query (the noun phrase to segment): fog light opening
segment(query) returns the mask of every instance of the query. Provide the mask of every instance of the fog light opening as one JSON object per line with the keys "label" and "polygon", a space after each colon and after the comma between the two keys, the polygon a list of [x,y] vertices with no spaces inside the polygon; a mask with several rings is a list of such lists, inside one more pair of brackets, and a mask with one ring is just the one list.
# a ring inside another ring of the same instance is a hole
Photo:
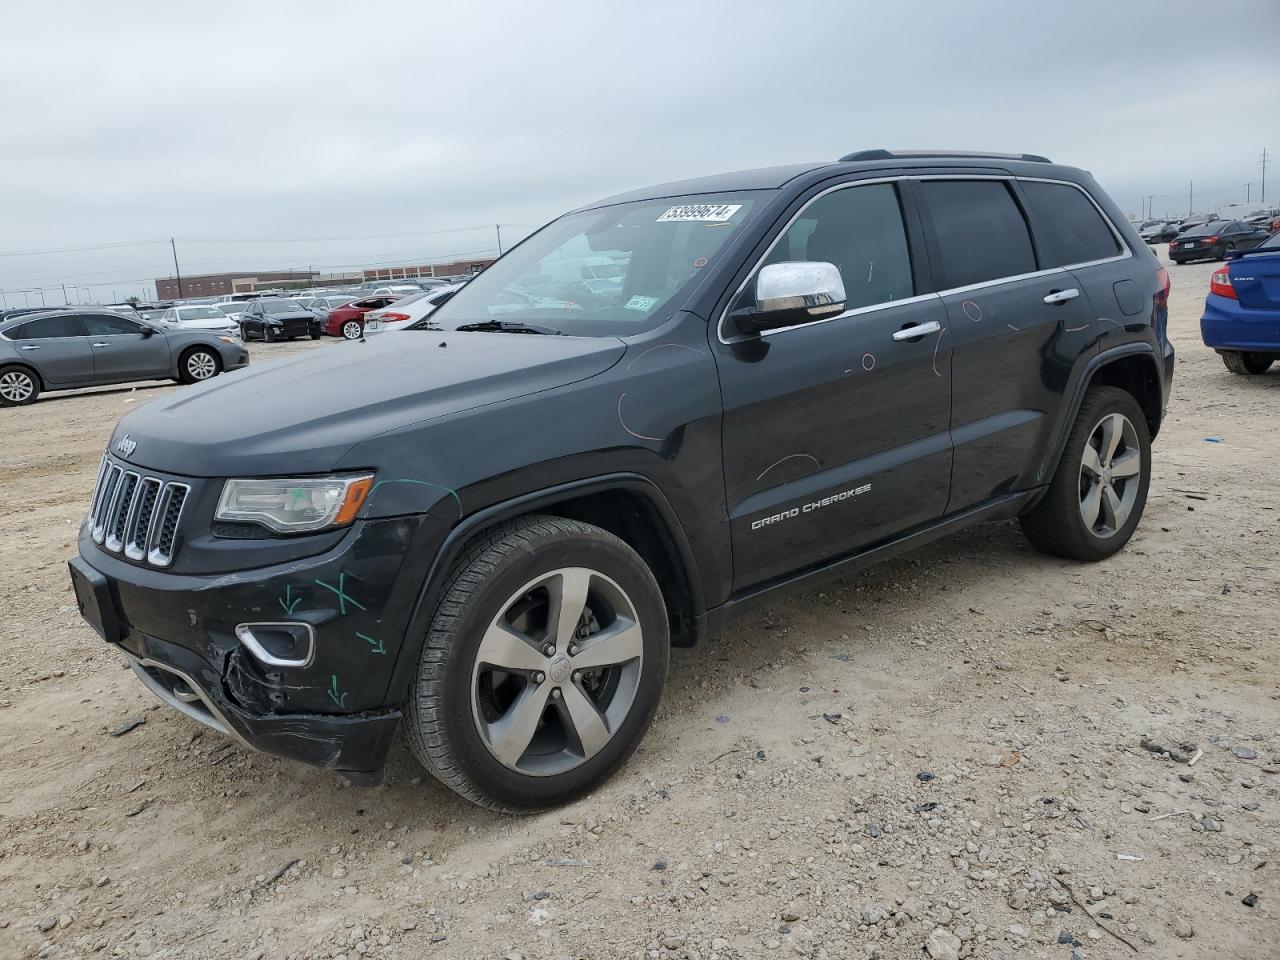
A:
{"label": "fog light opening", "polygon": [[235,633],[240,642],[256,660],[268,666],[298,668],[309,666],[314,659],[315,643],[314,629],[311,624],[300,622],[259,622],[236,625]]}

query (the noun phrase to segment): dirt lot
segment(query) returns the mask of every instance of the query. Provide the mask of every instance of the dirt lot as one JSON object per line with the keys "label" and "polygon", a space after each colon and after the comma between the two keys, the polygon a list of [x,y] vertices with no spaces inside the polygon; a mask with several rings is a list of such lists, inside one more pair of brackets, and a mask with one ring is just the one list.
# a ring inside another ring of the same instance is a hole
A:
{"label": "dirt lot", "polygon": [[[1011,523],[975,529],[828,589],[775,605],[707,648],[675,652],[671,683],[652,734],[623,771],[595,795],[561,810],[518,820],[471,808],[419,772],[403,747],[396,748],[386,785],[372,790],[346,786],[339,777],[246,751],[156,702],[77,616],[65,571],[103,447],[117,417],[174,386],[98,391],[0,412],[0,564],[0,956],[528,958],[930,957],[1028,958],[1268,958],[1280,955],[1280,527],[1279,369],[1253,380],[1234,376],[1199,342],[1197,320],[1211,265],[1173,267],[1173,336],[1179,350],[1174,399],[1158,443],[1148,512],[1131,546],[1111,562],[1085,567],[1032,553]],[[1193,766],[1142,749],[1143,734],[1203,751]],[[346,347],[330,342],[253,348],[256,354]],[[141,714],[146,723],[116,738],[109,732]]]}

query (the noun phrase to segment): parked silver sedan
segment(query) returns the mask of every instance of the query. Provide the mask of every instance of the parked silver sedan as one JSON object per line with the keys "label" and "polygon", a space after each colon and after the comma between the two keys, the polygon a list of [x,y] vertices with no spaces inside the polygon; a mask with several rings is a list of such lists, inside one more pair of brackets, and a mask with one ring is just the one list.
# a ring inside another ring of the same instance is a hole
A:
{"label": "parked silver sedan", "polygon": [[166,328],[99,309],[82,308],[15,317],[0,322],[0,406],[14,406],[32,403],[41,392],[144,380],[173,379],[185,383],[196,383],[249,364],[248,352],[238,336],[209,330]]}

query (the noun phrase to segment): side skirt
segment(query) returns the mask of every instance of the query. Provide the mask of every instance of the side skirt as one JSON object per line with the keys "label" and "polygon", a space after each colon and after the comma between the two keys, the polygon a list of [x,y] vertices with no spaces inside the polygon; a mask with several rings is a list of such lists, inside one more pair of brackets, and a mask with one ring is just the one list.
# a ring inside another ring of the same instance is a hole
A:
{"label": "side skirt", "polygon": [[790,595],[814,588],[826,582],[850,575],[865,568],[981,522],[1005,520],[1017,517],[1041,492],[1041,487],[1005,495],[961,513],[951,516],[859,553],[843,556],[818,567],[812,568],[734,596],[723,604],[707,611],[705,637],[718,637],[734,618]]}

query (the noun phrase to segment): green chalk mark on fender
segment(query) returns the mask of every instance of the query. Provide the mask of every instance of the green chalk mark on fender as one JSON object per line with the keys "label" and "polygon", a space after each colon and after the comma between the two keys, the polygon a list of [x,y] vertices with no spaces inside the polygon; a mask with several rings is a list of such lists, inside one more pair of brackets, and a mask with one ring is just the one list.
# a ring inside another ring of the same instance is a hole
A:
{"label": "green chalk mark on fender", "polygon": [[360,632],[356,632],[357,638],[361,639],[368,643],[372,648],[371,652],[375,654],[386,654],[386,648],[380,640],[376,640]]}
{"label": "green chalk mark on fender", "polygon": [[454,500],[458,508],[460,519],[463,513],[463,509],[460,498],[456,491],[447,487],[425,481],[409,478],[396,478],[377,481],[369,492],[370,499],[383,484],[404,483],[425,486],[448,493]]}
{"label": "green chalk mark on fender", "polygon": [[291,598],[291,587],[287,585],[285,597],[278,599],[278,602],[287,615],[292,616],[296,607],[301,601],[303,597],[295,598]]}
{"label": "green chalk mark on fender", "polygon": [[337,587],[317,579],[313,580],[315,584],[336,594],[338,598],[340,607],[340,613],[344,615],[347,613],[346,604],[349,603],[360,610],[366,610],[366,607],[345,591],[345,572],[341,572],[339,578]]}

